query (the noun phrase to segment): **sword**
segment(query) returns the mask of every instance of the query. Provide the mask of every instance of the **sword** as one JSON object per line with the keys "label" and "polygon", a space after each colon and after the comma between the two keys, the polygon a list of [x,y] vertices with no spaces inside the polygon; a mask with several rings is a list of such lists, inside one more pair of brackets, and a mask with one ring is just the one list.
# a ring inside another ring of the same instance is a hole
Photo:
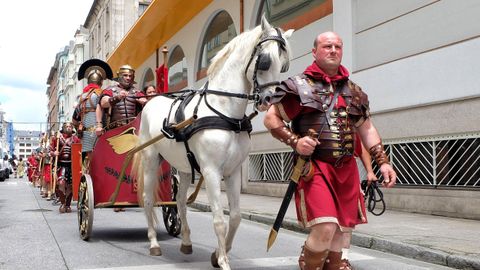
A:
{"label": "sword", "polygon": [[[305,163],[309,158],[309,156],[299,156],[293,169],[288,187],[283,199],[281,205],[274,223],[270,232],[269,237],[267,243],[267,253],[275,241],[279,230],[281,226],[286,212],[288,208],[290,202],[298,183],[298,181],[303,171]],[[318,135],[315,130],[309,128],[308,136],[315,139]]]}

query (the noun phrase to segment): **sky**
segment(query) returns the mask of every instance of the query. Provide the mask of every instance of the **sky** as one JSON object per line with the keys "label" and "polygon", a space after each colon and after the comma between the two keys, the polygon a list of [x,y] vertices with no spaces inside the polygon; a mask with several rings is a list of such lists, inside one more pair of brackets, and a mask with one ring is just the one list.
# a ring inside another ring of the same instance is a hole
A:
{"label": "sky", "polygon": [[[0,11],[0,107],[5,113],[5,120],[14,122],[14,129],[32,129],[37,130],[45,128],[47,117],[47,81],[50,70],[54,64],[56,54],[64,49],[74,37],[76,31],[85,21],[94,0],[25,0],[23,1],[3,1]],[[19,122],[27,122],[32,124],[20,125]]]}

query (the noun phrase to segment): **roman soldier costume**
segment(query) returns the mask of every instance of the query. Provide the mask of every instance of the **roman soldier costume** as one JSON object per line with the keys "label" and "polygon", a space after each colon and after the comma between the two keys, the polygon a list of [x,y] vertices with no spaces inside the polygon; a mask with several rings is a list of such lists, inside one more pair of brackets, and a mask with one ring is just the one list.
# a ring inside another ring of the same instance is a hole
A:
{"label": "roman soldier costume", "polygon": [[73,143],[79,143],[80,141],[77,136],[72,133],[73,129],[73,124],[69,123],[65,123],[62,128],[62,134],[59,138],[59,146],[56,150],[57,140],[55,137],[50,149],[52,155],[58,154],[58,166],[57,170],[58,182],[58,194],[60,199],[61,205],[59,209],[60,213],[71,212],[71,201],[73,196],[72,191],[72,179],[71,156],[71,147]]}
{"label": "roman soldier costume", "polygon": [[[117,73],[117,79],[118,83],[107,88],[103,92],[102,96],[109,96],[108,101],[110,105],[110,108],[107,113],[107,123],[106,128],[109,129],[125,125],[126,124],[133,120],[142,109],[142,105],[139,101],[139,98],[145,96],[141,90],[135,88],[134,81],[135,70],[129,65],[122,65]],[[133,77],[130,82],[126,82],[123,77],[124,74],[129,74]],[[119,98],[119,93],[123,90],[128,92],[127,96],[123,99]]]}
{"label": "roman soldier costume", "polygon": [[38,165],[38,163],[34,152],[32,152],[32,154],[28,157],[27,162],[28,167],[27,168],[27,174],[29,182],[33,183],[34,185],[34,174],[37,169]]}
{"label": "roman soldier costume", "polygon": [[98,108],[99,111],[97,116],[97,108],[102,91],[101,87],[104,79],[112,79],[113,73],[109,65],[104,61],[97,59],[91,59],[84,62],[81,66],[78,73],[78,80],[85,78],[87,79],[88,85],[84,88],[74,112],[72,119],[77,131],[78,136],[82,141],[82,149],[83,157],[92,151],[96,138],[96,128],[98,127],[102,128],[101,109]]}
{"label": "roman soldier costume", "polygon": [[[291,123],[290,127],[285,126],[276,128],[270,130],[273,136],[295,149],[299,138],[306,136],[311,128],[315,131],[318,142],[310,159],[308,173],[298,183],[295,197],[297,217],[301,224],[307,227],[326,222],[331,223],[336,223],[343,232],[350,231],[358,224],[367,222],[364,202],[361,191],[358,169],[354,156],[356,147],[359,143],[356,139],[356,128],[370,117],[368,97],[359,87],[348,78],[349,74],[346,68],[340,66],[336,76],[327,76],[315,62],[301,74],[292,77],[282,82],[281,86],[277,87],[272,103],[277,107],[280,115],[284,122]],[[320,253],[312,252],[306,245],[302,250],[299,262],[301,268],[305,267],[305,260],[309,260],[310,265],[322,265],[325,260],[324,269],[343,269],[345,262],[340,261],[341,253],[326,250]],[[383,149],[383,145],[380,143],[370,148],[370,153],[379,166],[384,163],[388,163],[388,159]]]}

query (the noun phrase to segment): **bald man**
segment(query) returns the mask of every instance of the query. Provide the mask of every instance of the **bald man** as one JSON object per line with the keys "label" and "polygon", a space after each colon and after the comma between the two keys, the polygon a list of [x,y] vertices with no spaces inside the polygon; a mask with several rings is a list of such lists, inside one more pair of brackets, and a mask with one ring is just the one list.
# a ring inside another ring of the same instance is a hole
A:
{"label": "bald man", "polygon": [[[273,136],[291,147],[297,155],[310,158],[308,174],[303,176],[298,183],[295,198],[298,221],[311,230],[301,251],[299,265],[301,270],[320,269],[326,270],[353,269],[347,260],[342,260],[343,234],[351,232],[356,225],[367,222],[365,208],[360,186],[359,175],[354,156],[357,135],[379,167],[384,179],[383,184],[388,188],[396,183],[396,174],[392,167],[386,154],[380,137],[370,118],[368,96],[354,83],[349,78],[349,71],[341,64],[343,53],[343,41],[335,32],[325,32],[315,38],[312,53],[314,61],[304,72],[287,79],[276,90],[275,98],[265,116],[264,123]],[[315,131],[315,137],[308,136],[310,128]]]}

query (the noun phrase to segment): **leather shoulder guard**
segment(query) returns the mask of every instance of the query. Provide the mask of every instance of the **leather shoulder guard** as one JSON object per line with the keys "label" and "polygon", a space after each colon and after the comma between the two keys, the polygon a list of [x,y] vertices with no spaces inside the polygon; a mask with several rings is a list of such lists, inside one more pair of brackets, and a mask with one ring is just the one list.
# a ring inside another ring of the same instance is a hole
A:
{"label": "leather shoulder guard", "polygon": [[349,105],[348,113],[353,121],[355,127],[359,127],[366,120],[370,117],[370,113],[368,95],[364,92],[362,90],[358,85],[354,83],[350,80],[348,80],[347,84],[349,92],[348,96],[344,95],[344,97]]}
{"label": "leather shoulder guard", "polygon": [[275,103],[281,100],[286,93],[298,96],[302,106],[313,108],[320,111],[324,111],[328,108],[323,104],[329,104],[331,99],[330,95],[333,91],[332,89],[328,89],[320,82],[313,81],[309,77],[304,74],[299,74],[284,80],[278,88],[277,86],[277,92],[283,93],[283,95],[277,94],[280,98]]}

